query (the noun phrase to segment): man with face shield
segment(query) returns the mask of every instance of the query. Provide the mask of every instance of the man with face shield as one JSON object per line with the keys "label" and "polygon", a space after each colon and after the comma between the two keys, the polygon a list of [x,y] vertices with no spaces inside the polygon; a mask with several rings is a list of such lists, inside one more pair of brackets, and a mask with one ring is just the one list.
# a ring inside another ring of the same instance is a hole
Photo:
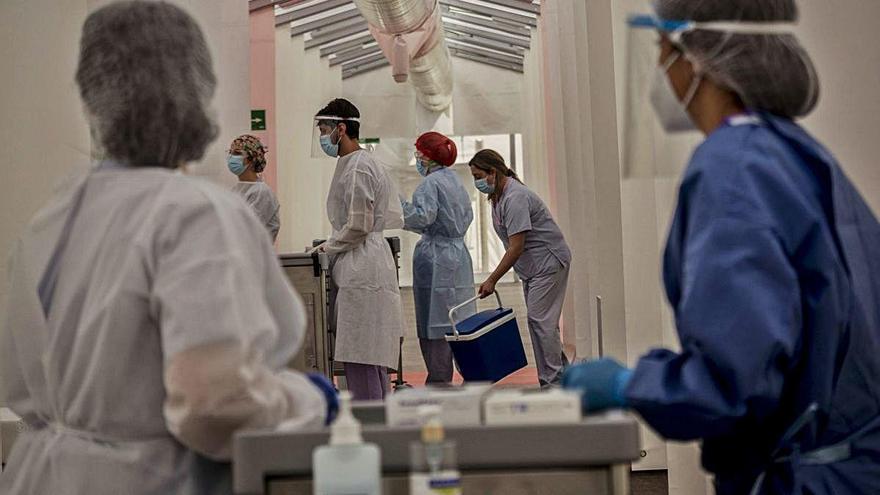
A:
{"label": "man with face shield", "polygon": [[670,131],[697,128],[706,135],[684,173],[664,258],[664,285],[675,315],[682,351],[657,349],[640,358],[632,371],[607,358],[575,365],[564,373],[564,387],[583,391],[584,410],[596,411],[612,407],[631,407],[662,435],[675,440],[703,440],[702,465],[714,475],[718,494],[769,493],[856,494],[875,493],[880,485],[880,294],[880,224],[830,153],[793,120],[810,112],[818,100],[818,82],[812,63],[791,31],[798,14],[793,0],[657,0],[654,15],[631,17],[632,28],[649,28],[659,33],[659,75],[652,100],[662,126]]}
{"label": "man with face shield", "polygon": [[34,216],[15,247],[10,267],[8,308],[0,323],[0,402],[22,417],[30,429],[19,436],[0,480],[0,494],[82,494],[183,495],[232,493],[230,458],[233,433],[242,428],[272,428],[280,424],[319,427],[327,420],[336,396],[328,380],[284,369],[304,338],[305,310],[279,265],[268,235],[246,203],[237,195],[176,171],[185,163],[200,159],[218,132],[207,108],[216,84],[208,46],[196,22],[180,8],[165,2],[114,2],[90,14],[83,26],[76,82],[94,133],[97,165],[87,173],[75,176]]}
{"label": "man with face shield", "polygon": [[376,162],[371,154],[359,146],[360,113],[353,104],[343,99],[334,99],[315,116],[316,141],[327,156],[338,158],[327,201],[327,212],[333,231],[329,239],[318,248],[332,255],[332,278],[336,287],[335,306],[336,333],[334,359],[343,363],[348,385],[355,400],[382,400],[388,391],[387,367],[397,367],[400,339],[403,335],[402,311],[395,262],[383,234],[383,230],[403,227],[402,213],[395,187],[386,169]]}

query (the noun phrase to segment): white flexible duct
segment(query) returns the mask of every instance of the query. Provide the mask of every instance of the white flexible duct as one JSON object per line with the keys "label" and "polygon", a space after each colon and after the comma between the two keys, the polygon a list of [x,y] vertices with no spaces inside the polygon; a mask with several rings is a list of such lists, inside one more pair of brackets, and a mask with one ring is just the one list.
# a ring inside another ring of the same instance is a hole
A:
{"label": "white flexible duct", "polygon": [[371,27],[371,32],[386,56],[392,63],[395,81],[404,82],[410,75],[420,103],[431,111],[443,112],[451,105],[453,80],[451,59],[446,44],[437,0],[354,0],[356,5]]}

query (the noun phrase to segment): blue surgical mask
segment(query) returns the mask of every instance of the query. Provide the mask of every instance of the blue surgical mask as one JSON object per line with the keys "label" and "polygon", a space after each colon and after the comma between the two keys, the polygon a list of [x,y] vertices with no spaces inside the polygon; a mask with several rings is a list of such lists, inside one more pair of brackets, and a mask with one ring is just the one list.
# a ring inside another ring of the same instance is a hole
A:
{"label": "blue surgical mask", "polygon": [[416,168],[419,174],[424,177],[428,175],[429,170],[425,165],[422,159],[418,158],[416,160]]}
{"label": "blue surgical mask", "polygon": [[245,172],[247,168],[244,163],[244,157],[240,155],[228,155],[227,160],[227,165],[230,171],[237,176],[241,175]]}
{"label": "blue surgical mask", "polygon": [[482,178],[484,179],[479,179],[474,181],[476,188],[481,192],[485,194],[492,194],[495,189],[494,185],[488,183],[487,178]]}
{"label": "blue surgical mask", "polygon": [[320,144],[322,149],[328,156],[333,157],[337,157],[338,155],[339,146],[338,142],[334,144],[331,137],[336,130],[335,129],[329,134],[320,136]]}

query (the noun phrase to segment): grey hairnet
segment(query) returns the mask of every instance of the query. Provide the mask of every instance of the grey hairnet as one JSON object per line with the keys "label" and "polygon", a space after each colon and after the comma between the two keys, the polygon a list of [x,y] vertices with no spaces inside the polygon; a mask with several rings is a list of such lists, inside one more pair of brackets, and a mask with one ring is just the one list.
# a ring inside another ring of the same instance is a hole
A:
{"label": "grey hairnet", "polygon": [[[813,63],[794,35],[757,35],[735,34],[696,29],[682,36],[683,48],[710,79],[737,93],[747,107],[793,118],[807,115],[815,106],[819,97],[819,82]],[[798,11],[794,0],[655,0],[655,9],[659,17],[667,20],[774,22],[792,22],[798,19]]]}
{"label": "grey hairnet", "polygon": [[178,7],[164,2],[126,1],[111,4],[92,13],[84,23],[76,80],[98,144],[106,156],[133,165],[156,165],[174,168],[184,163],[200,159],[209,143],[215,139],[218,129],[206,108],[217,86],[210,54],[201,30],[193,19]]}

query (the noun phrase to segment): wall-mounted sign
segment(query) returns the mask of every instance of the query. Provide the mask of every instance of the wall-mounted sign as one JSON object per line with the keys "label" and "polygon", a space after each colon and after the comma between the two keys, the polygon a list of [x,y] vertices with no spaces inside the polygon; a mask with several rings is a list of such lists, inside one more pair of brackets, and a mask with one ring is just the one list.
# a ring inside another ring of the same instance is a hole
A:
{"label": "wall-mounted sign", "polygon": [[251,110],[251,131],[261,131],[266,130],[266,110]]}

